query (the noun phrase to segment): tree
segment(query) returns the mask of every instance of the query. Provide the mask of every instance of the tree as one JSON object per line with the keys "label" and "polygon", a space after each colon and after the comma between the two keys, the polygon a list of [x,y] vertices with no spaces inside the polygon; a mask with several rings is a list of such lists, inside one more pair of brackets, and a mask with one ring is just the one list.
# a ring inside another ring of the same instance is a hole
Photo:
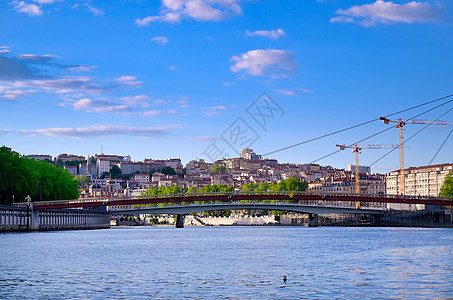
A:
{"label": "tree", "polygon": [[226,167],[222,165],[213,165],[211,168],[210,173],[225,173],[226,171]]}
{"label": "tree", "polygon": [[166,175],[176,175],[176,171],[171,167],[169,166],[167,166],[163,168],[161,172],[162,173]]}
{"label": "tree", "polygon": [[57,166],[62,168],[64,166],[64,162],[60,159],[58,159],[55,164]]}
{"label": "tree", "polygon": [[66,170],[52,165],[45,161],[37,161],[23,157],[13,153],[6,147],[0,147],[0,204],[5,205],[9,205],[13,203],[13,197],[15,202],[24,201],[25,196],[30,195],[33,201],[39,201],[42,194],[42,200],[59,200],[74,199],[78,198],[78,184],[74,177]]}
{"label": "tree", "polygon": [[78,183],[79,187],[84,186],[86,186],[90,184],[90,178],[86,177],[88,176],[82,175],[79,175],[75,176],[75,177]]}
{"label": "tree", "polygon": [[453,173],[451,173],[446,176],[445,180],[441,189],[440,196],[443,197],[453,197]]}
{"label": "tree", "polygon": [[110,170],[111,177],[112,179],[117,178],[121,178],[122,176],[122,170],[116,165],[114,165]]}
{"label": "tree", "polygon": [[100,178],[103,179],[110,174],[110,173],[106,171],[101,174]]}

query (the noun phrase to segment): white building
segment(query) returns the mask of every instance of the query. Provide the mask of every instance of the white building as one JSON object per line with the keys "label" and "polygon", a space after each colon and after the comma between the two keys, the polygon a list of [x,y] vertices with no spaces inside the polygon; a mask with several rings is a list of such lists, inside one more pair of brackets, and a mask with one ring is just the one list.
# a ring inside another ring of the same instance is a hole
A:
{"label": "white building", "polygon": [[[439,196],[442,187],[446,176],[453,171],[453,164],[438,164],[440,165],[435,165],[416,167],[412,167],[404,170],[405,181],[404,195],[431,196],[435,197]],[[387,194],[401,194],[404,192],[400,190],[399,184],[400,180],[400,170],[395,170],[386,175],[387,186],[386,191]],[[408,205],[402,204],[403,209],[424,209],[424,205],[417,205],[417,208]],[[396,208],[393,204],[391,208]]]}
{"label": "white building", "polygon": [[110,170],[110,162],[109,160],[105,160],[97,159],[96,164],[97,174],[97,176],[99,179],[104,172],[109,172]]}
{"label": "white building", "polygon": [[241,150],[240,151],[240,157],[247,160],[260,160],[262,158],[261,155],[257,155],[253,150],[254,149],[246,148]]}

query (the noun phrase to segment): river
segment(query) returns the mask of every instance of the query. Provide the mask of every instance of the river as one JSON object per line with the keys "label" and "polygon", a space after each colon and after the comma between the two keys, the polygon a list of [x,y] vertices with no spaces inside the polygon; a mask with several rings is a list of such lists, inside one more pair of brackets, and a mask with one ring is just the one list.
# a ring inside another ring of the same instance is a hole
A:
{"label": "river", "polygon": [[[317,299],[453,299],[453,229],[412,228],[328,227],[309,228],[305,227],[272,227],[250,226],[246,227],[188,227],[181,229],[170,227],[119,227],[103,230],[79,231],[66,231],[0,234],[0,299],[194,299]],[[283,282],[283,275],[287,275],[287,282]]]}

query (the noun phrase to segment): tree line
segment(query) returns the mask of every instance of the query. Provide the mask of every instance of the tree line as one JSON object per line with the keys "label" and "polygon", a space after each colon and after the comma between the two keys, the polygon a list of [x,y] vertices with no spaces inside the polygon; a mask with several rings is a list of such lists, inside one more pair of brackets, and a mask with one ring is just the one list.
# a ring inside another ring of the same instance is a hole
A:
{"label": "tree line", "polygon": [[20,156],[12,152],[6,147],[0,147],[0,205],[10,205],[14,202],[23,202],[26,196],[29,195],[33,201],[58,200],[77,199],[79,195],[77,182],[74,178],[67,170],[55,166],[45,161],[37,161]]}

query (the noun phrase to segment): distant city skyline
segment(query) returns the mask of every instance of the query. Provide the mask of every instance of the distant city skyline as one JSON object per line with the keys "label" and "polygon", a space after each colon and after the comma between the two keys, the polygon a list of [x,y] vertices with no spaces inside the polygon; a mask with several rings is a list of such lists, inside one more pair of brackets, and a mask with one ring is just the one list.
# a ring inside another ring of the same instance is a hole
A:
{"label": "distant city skyline", "polygon": [[[248,147],[267,158],[293,163],[316,163],[341,168],[354,163],[354,154],[346,151],[317,160],[337,150],[335,144],[353,144],[390,126],[377,121],[362,127],[272,154],[276,150],[453,93],[451,88],[453,60],[452,2],[446,1],[349,1],[313,0],[309,1],[237,0],[105,1],[11,0],[0,3],[2,18],[0,44],[0,143],[22,154],[48,154],[55,156],[65,153],[87,156],[97,153],[131,155],[131,160],[181,158],[184,164],[191,160],[239,156],[239,150]],[[407,143],[405,162],[406,167],[427,165],[452,128],[435,126],[426,129]],[[384,173],[400,168],[397,150],[372,166],[373,171]],[[398,131],[394,128],[360,144],[398,144]],[[418,117],[422,119],[435,120],[444,113],[442,120],[453,121],[452,103]],[[452,162],[453,138],[449,138],[432,164]],[[360,165],[370,165],[389,150],[362,152]],[[411,118],[428,109],[431,105],[393,117]],[[405,136],[410,137],[424,126],[406,125]]]}

